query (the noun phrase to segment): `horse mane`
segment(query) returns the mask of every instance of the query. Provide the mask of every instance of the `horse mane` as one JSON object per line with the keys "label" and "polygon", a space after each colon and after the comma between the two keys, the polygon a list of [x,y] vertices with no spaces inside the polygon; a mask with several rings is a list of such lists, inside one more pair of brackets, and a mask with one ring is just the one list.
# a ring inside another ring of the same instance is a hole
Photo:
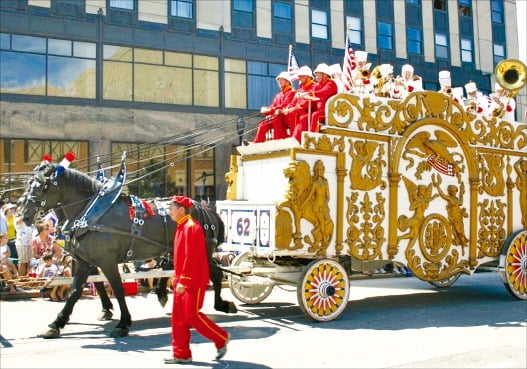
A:
{"label": "horse mane", "polygon": [[61,176],[72,183],[73,183],[77,186],[82,189],[93,193],[100,191],[103,187],[103,183],[88,175],[78,170],[70,168],[67,168]]}

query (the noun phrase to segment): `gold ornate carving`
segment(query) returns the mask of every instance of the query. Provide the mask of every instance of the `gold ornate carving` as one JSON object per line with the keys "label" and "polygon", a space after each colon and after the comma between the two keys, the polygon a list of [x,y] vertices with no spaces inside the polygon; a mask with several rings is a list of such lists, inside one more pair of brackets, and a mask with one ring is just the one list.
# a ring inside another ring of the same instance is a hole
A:
{"label": "gold ornate carving", "polygon": [[[402,157],[409,162],[406,169],[413,167],[415,162],[412,156],[416,156],[427,160],[421,162],[417,165],[415,177],[422,180],[422,173],[434,169],[441,173],[452,176],[456,175],[459,179],[460,173],[464,172],[463,157],[460,153],[455,152],[451,153],[448,148],[458,147],[457,142],[451,138],[449,134],[440,130],[434,130],[436,139],[431,139],[430,133],[426,131],[419,132],[409,139]],[[456,161],[455,157],[459,157]]]}
{"label": "gold ornate carving", "polygon": [[522,215],[521,221],[524,229],[527,229],[527,159],[520,159],[514,163],[514,168],[517,174],[516,182],[516,186],[519,191],[520,203],[521,217]]}
{"label": "gold ornate carving", "polygon": [[344,151],[344,137],[334,137],[332,142],[327,135],[323,135],[318,137],[314,137],[306,136],[303,141],[305,149],[311,148],[316,150],[327,151],[334,151],[336,147],[336,149],[340,152]]}
{"label": "gold ornate carving", "polygon": [[277,212],[275,219],[275,248],[278,250],[287,250],[291,244],[293,232],[292,219],[290,213],[282,210]]}
{"label": "gold ornate carving", "polygon": [[409,231],[405,234],[397,237],[397,243],[404,239],[409,239],[407,251],[413,247],[419,236],[425,215],[424,215],[431,201],[438,196],[437,194],[432,196],[432,184],[427,185],[417,185],[406,177],[402,176],[407,191],[410,204],[409,209],[414,211],[414,215],[409,218],[405,215],[398,216],[398,227],[401,232]]}
{"label": "gold ornate carving", "polygon": [[445,257],[443,261],[422,261],[420,257],[416,255],[415,250],[407,250],[406,255],[409,268],[416,277],[423,280],[432,281],[441,280],[456,274],[461,273],[469,274],[468,267],[468,260],[459,260],[459,252],[456,250],[452,250],[450,254]]}
{"label": "gold ornate carving", "polygon": [[[377,142],[369,141],[354,141],[350,139],[349,154],[352,159],[349,176],[351,183],[351,188],[355,190],[360,190],[369,191],[380,185],[382,189],[386,189],[386,182],[382,180],[383,176],[383,167],[386,167],[386,162],[381,158],[384,154],[384,150],[383,146]],[[378,148],[378,153],[376,158],[372,160],[373,156]]]}
{"label": "gold ornate carving", "polygon": [[506,231],[504,227],[505,219],[505,210],[506,204],[497,199],[493,200],[489,199],[485,199],[477,205],[480,207],[479,218],[478,243],[479,252],[478,257],[486,256],[495,257],[499,255],[506,239]]}
{"label": "gold ornate carving", "polygon": [[419,245],[423,255],[427,261],[436,262],[440,261],[449,253],[452,242],[452,233],[447,219],[439,214],[433,214],[427,216],[423,221],[423,225],[421,228]]}
{"label": "gold ornate carving", "polygon": [[326,254],[326,250],[329,245],[333,235],[334,224],[330,215],[329,203],[330,195],[328,183],[324,175],[325,170],[323,162],[320,159],[315,162],[313,170],[313,176],[310,176],[310,172],[309,164],[302,160],[290,162],[289,167],[284,170],[284,174],[289,180],[288,189],[286,193],[286,200],[277,205],[278,213],[285,212],[284,208],[289,208],[293,215],[294,225],[293,236],[293,245],[287,249],[294,250],[299,249],[303,247],[302,240],[301,223],[301,219],[304,219],[313,225],[311,233],[312,238],[307,235],[303,237],[303,241],[310,245],[307,252],[314,252],[318,255],[322,256]]}
{"label": "gold ornate carving", "polygon": [[488,153],[479,155],[480,173],[482,181],[479,190],[480,195],[484,192],[492,196],[500,196],[504,195],[505,187],[505,181],[503,176],[505,165],[502,155],[498,154],[492,154]]}
{"label": "gold ornate carving", "polygon": [[[468,244],[468,240],[465,235],[463,218],[468,218],[468,214],[466,210],[463,206],[463,197],[466,190],[462,181],[459,188],[454,185],[448,185],[446,194],[440,187],[441,181],[441,176],[432,175],[432,183],[437,189],[440,197],[447,202],[446,208],[451,229],[452,239],[453,244],[458,245],[462,247],[462,255],[464,255],[464,249]],[[457,195],[459,190],[459,198]]]}
{"label": "gold ornate carving", "polygon": [[[357,259],[363,261],[373,260],[379,257],[382,258],[381,248],[386,240],[385,235],[385,231],[382,224],[386,216],[384,207],[386,201],[381,192],[376,194],[376,204],[371,203],[368,192],[364,193],[364,198],[359,207],[357,204],[359,192],[352,192],[350,197],[345,198],[348,202],[346,218],[348,224],[347,237],[346,242],[348,246],[348,253]],[[361,228],[358,227],[359,221]]]}
{"label": "gold ornate carving", "polygon": [[238,163],[237,159],[239,158],[235,155],[231,155],[230,162],[230,171],[225,174],[225,180],[227,184],[226,199],[229,200],[237,200],[237,187]]}
{"label": "gold ornate carving", "polygon": [[514,124],[495,118],[487,118],[476,114],[466,113],[461,105],[446,95],[431,91],[411,93],[405,100],[394,100],[366,97],[361,98],[348,94],[338,94],[329,99],[327,122],[329,126],[379,132],[386,132],[394,134],[402,134],[411,124],[424,119],[440,119],[448,122],[455,127],[464,140],[474,145],[479,144],[492,147],[519,150],[527,148],[527,124]]}

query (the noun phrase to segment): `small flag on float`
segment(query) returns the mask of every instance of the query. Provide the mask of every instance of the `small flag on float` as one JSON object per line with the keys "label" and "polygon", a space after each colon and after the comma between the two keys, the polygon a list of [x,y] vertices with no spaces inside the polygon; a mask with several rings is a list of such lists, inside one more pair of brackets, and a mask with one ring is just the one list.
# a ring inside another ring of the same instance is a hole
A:
{"label": "small flag on float", "polygon": [[41,158],[42,163],[50,163],[52,162],[52,158],[50,154],[45,154],[42,158],[42,160]]}

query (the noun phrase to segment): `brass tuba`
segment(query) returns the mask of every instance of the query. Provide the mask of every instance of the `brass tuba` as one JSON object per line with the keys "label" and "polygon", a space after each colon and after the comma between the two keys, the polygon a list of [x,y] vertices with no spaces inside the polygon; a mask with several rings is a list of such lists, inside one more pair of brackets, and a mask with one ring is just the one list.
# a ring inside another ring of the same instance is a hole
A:
{"label": "brass tuba", "polygon": [[[506,59],[499,62],[495,69],[495,78],[497,83],[507,91],[507,101],[515,96],[527,83],[527,67],[520,60],[512,59]],[[500,106],[491,111],[492,116],[500,118],[505,114],[504,106]]]}

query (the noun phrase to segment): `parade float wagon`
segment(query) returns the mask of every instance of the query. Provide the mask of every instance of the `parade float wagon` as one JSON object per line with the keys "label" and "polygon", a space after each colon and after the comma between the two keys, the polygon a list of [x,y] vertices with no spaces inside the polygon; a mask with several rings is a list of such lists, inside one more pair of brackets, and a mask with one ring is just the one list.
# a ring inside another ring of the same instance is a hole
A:
{"label": "parade float wagon", "polygon": [[[307,316],[318,321],[329,321],[339,316],[347,305],[352,277],[367,273],[388,263],[406,266],[415,277],[439,287],[449,287],[463,274],[469,275],[482,270],[497,270],[506,288],[517,298],[527,300],[527,125],[465,112],[464,108],[449,96],[435,92],[417,92],[400,101],[371,96],[363,97],[340,93],[328,100],[326,107],[326,123],[318,133],[303,132],[301,145],[291,138],[238,147],[239,155],[232,156],[230,171],[226,176],[228,186],[226,200],[217,202],[217,210],[226,225],[226,245],[239,252],[230,268],[238,274],[230,276],[230,289],[240,301],[250,304],[262,302],[277,284],[296,286],[299,305]],[[502,76],[509,91],[517,91],[525,85],[525,66],[512,63],[495,78]]]}

